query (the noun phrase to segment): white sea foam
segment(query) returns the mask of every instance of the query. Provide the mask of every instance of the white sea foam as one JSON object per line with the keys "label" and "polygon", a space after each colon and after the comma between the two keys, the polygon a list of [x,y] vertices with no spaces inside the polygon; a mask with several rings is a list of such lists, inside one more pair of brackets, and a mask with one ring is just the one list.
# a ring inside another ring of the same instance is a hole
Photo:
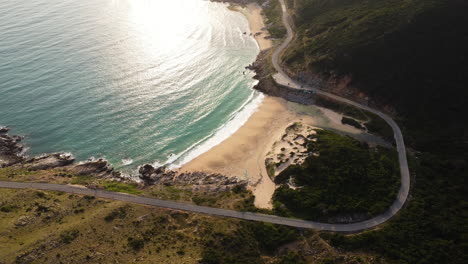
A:
{"label": "white sea foam", "polygon": [[243,105],[231,116],[230,120],[219,128],[212,134],[194,144],[184,152],[178,155],[174,155],[168,158],[167,164],[169,169],[176,169],[187,163],[216,146],[228,138],[244,125],[250,117],[257,109],[261,102],[263,101],[264,95],[258,92],[254,91],[244,105]]}
{"label": "white sea foam", "polygon": [[125,166],[129,165],[133,163],[133,160],[129,158],[125,158],[127,159],[122,159],[121,161],[123,166]]}

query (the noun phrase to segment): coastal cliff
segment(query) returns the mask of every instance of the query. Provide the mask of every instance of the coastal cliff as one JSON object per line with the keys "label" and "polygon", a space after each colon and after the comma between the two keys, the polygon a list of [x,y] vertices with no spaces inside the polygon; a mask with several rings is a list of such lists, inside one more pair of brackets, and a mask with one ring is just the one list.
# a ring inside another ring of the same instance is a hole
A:
{"label": "coastal cliff", "polygon": [[172,170],[168,170],[164,167],[154,168],[151,164],[146,164],[140,167],[136,175],[126,176],[119,171],[115,170],[107,160],[103,159],[89,159],[85,161],[77,162],[71,153],[58,153],[44,154],[35,157],[29,158],[23,154],[24,147],[21,142],[24,137],[13,135],[8,135],[9,128],[1,128],[0,141],[0,164],[1,168],[9,168],[29,171],[29,172],[53,170],[59,169],[60,173],[54,174],[54,177],[66,177],[71,175],[84,176],[89,176],[99,179],[104,179],[112,181],[136,184],[142,184],[146,186],[158,185],[177,186],[194,191],[213,192],[211,193],[224,192],[237,188],[245,189],[248,181],[244,181],[218,174],[199,172],[191,172],[181,173]]}

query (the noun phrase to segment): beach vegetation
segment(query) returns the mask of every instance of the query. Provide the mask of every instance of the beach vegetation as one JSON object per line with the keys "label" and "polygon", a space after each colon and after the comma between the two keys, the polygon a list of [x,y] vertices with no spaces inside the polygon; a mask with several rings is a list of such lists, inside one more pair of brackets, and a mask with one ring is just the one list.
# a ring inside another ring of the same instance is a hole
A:
{"label": "beach vegetation", "polygon": [[[298,217],[307,219],[336,222],[341,218],[346,219],[356,215],[360,221],[384,212],[393,202],[399,189],[400,179],[396,150],[378,147],[370,148],[365,144],[346,136],[339,135],[325,130],[317,130],[317,140],[307,142],[308,152],[319,154],[308,156],[302,165],[290,165],[275,178],[275,183],[279,185],[274,194],[275,211],[281,215]],[[290,180],[300,188],[292,189],[289,185]]]}

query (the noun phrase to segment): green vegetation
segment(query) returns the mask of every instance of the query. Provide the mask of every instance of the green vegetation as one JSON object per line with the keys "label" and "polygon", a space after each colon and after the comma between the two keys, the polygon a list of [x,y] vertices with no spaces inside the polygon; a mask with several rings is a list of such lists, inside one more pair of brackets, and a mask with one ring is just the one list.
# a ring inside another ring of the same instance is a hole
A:
{"label": "green vegetation", "polygon": [[379,135],[388,140],[392,140],[394,135],[393,132],[392,128],[382,119],[376,115],[370,113],[368,114],[372,117],[371,118],[369,122],[365,123],[365,127],[367,128],[368,132],[378,135]]}
{"label": "green vegetation", "polygon": [[137,195],[142,193],[142,191],[138,190],[136,184],[130,184],[115,182],[107,182],[103,184],[103,186],[106,190],[116,192],[120,192],[132,194]]}
{"label": "green vegetation", "polygon": [[62,243],[69,244],[78,237],[80,233],[78,230],[74,229],[73,230],[69,230],[65,231],[60,234],[60,240]]}
{"label": "green vegetation", "polygon": [[351,57],[365,48],[374,45],[407,24],[412,19],[426,9],[435,7],[437,0],[415,0],[411,1],[399,0],[376,0],[372,1],[354,0],[338,0],[334,1],[318,0],[296,0],[294,19],[297,29],[299,40],[288,50],[285,60],[292,68],[312,69],[329,75],[332,71],[340,73],[350,73],[351,66],[355,67],[360,64],[353,63]]}
{"label": "green vegetation", "polygon": [[343,116],[341,121],[343,125],[344,124],[350,125],[352,126],[359,129],[363,129],[362,125],[357,121],[355,119]]}
{"label": "green vegetation", "polygon": [[463,263],[467,258],[467,248],[466,239],[467,231],[465,221],[468,217],[466,208],[467,204],[465,198],[467,191],[465,182],[466,172],[462,162],[457,164],[454,158],[450,159],[422,152],[416,159],[411,161],[412,173],[418,177],[412,190],[412,197],[406,208],[394,219],[378,231],[369,231],[359,235],[349,236],[326,234],[321,235],[335,246],[347,250],[377,252],[388,259],[396,260],[400,263]]}
{"label": "green vegetation", "polygon": [[275,176],[275,169],[276,165],[272,163],[270,163],[266,165],[266,167],[268,175],[270,178],[274,178]]}
{"label": "green vegetation", "polygon": [[72,179],[71,184],[79,185],[83,185],[85,186],[90,184],[94,180],[92,176],[86,175],[78,175]]}
{"label": "green vegetation", "polygon": [[268,28],[268,30],[270,34],[273,38],[280,38],[284,37],[286,33],[286,29],[283,24],[282,21],[282,10],[279,1],[270,1],[269,5],[264,8],[263,12],[266,18],[266,24]]}
{"label": "green vegetation", "polygon": [[[411,148],[410,167],[412,178],[411,198],[405,208],[391,221],[378,230],[350,236],[327,234],[322,234],[332,245],[357,252],[375,252],[395,263],[464,263],[468,257],[467,245],[468,229],[465,223],[468,217],[466,207],[466,172],[468,168],[468,123],[464,121],[468,114],[466,104],[468,96],[464,77],[468,71],[468,41],[468,15],[468,5],[466,1],[446,0],[377,0],[373,1],[355,0],[295,0],[294,20],[297,31],[297,40],[285,54],[285,65],[294,72],[309,72],[318,73],[326,79],[336,80],[345,75],[352,78],[350,85],[367,94],[378,105],[392,106],[397,114],[397,121],[402,128],[407,146]],[[366,125],[370,131],[385,131],[380,124],[371,122]]]}
{"label": "green vegetation", "polygon": [[131,237],[129,237],[128,240],[128,244],[133,250],[137,251],[143,248],[145,244],[145,241],[142,239],[135,239]]}
{"label": "green vegetation", "polygon": [[115,209],[105,216],[104,219],[105,221],[110,222],[117,218],[123,219],[124,218],[127,216],[127,207],[120,207],[116,209]]}
{"label": "green vegetation", "polygon": [[[275,211],[281,214],[315,220],[330,221],[337,217],[346,217],[357,215],[359,220],[383,213],[393,202],[399,189],[399,172],[396,151],[379,147],[372,148],[349,137],[323,130],[317,130],[316,141],[307,141],[308,152],[318,155],[310,155],[302,165],[292,165],[278,175],[275,179],[275,183],[282,185],[274,193]],[[287,184],[291,182],[299,188],[293,189]]]}
{"label": "green vegetation", "polygon": [[294,252],[288,252],[287,254],[282,257],[281,258],[277,263],[278,264],[305,264],[308,263],[304,261],[303,257],[302,257],[298,254]]}
{"label": "green vegetation", "polygon": [[298,239],[298,231],[286,227],[269,224],[248,222],[241,222],[240,227],[232,233],[217,232],[213,231],[209,232],[209,238],[204,240],[205,249],[202,253],[202,258],[201,263],[205,263],[209,264],[216,263],[262,263],[260,253],[267,255],[274,253],[279,246]]}
{"label": "green vegetation", "polygon": [[[70,195],[58,192],[36,192],[32,190],[14,190],[0,189],[0,205],[17,208],[7,213],[0,212],[0,241],[0,260],[6,263],[133,263],[136,259],[140,263],[180,263],[195,264],[208,263],[231,264],[260,263],[260,264],[321,263],[321,260],[332,258],[351,259],[357,254],[336,251],[324,242],[314,231],[301,231],[288,227],[187,213],[99,199],[89,196]],[[358,255],[364,259],[364,263],[376,263],[372,255]],[[77,214],[72,211],[82,207],[84,212]],[[111,214],[113,221],[105,220]],[[37,211],[39,207],[48,210]]]}

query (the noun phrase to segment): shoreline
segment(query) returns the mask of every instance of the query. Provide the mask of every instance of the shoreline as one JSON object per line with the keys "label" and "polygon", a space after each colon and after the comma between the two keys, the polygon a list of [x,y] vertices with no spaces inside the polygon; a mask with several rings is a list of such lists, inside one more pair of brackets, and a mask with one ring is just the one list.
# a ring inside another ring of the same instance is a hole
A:
{"label": "shoreline", "polygon": [[262,13],[262,8],[256,3],[250,3],[244,6],[237,4],[232,3],[227,7],[231,10],[243,14],[248,21],[251,35],[255,38],[261,52],[262,51],[268,49],[272,47],[272,43],[271,39],[265,39],[269,34],[264,23],[264,19]]}
{"label": "shoreline", "polygon": [[[264,162],[264,158],[273,144],[287,126],[284,122],[289,122],[289,114],[286,110],[286,104],[281,99],[275,98],[265,95],[264,99],[243,125],[226,139],[217,145],[188,162],[182,165],[178,170],[180,173],[187,172],[201,171],[215,173],[220,173],[227,176],[241,178],[249,181],[249,185],[255,196],[255,206],[262,208],[272,208],[271,199],[276,187],[268,175],[266,169]],[[241,13],[248,21],[251,35],[255,39],[260,51],[263,51],[272,47],[272,41],[264,38],[269,35],[265,25],[261,7],[255,3],[250,3],[245,6],[231,3],[228,7],[230,10]],[[275,130],[269,126],[272,122],[276,123]],[[283,122],[278,122],[278,117],[288,120]]]}

